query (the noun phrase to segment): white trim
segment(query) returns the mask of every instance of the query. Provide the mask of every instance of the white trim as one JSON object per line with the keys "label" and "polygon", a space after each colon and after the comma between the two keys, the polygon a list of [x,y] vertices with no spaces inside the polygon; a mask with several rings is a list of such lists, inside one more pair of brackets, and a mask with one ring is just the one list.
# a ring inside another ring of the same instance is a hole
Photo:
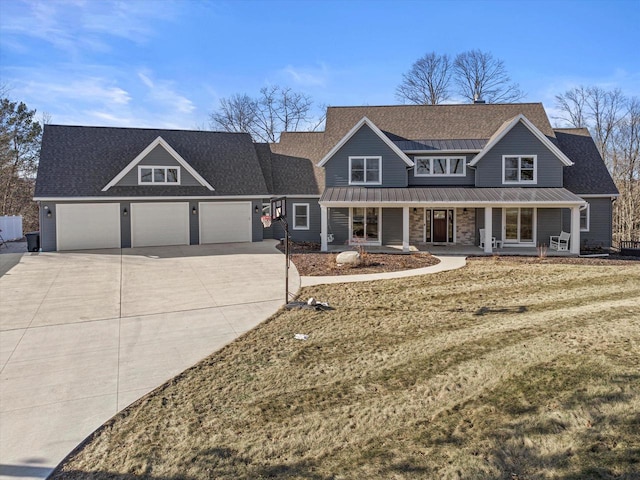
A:
{"label": "white trim", "polygon": [[320,205],[330,207],[372,207],[397,208],[405,205],[413,207],[421,206],[425,208],[453,208],[451,207],[463,208],[490,207],[495,208],[518,207],[525,207],[542,208],[551,206],[557,208],[571,208],[577,206],[582,206],[586,202],[555,202],[551,201],[521,202],[507,202],[503,203],[493,202],[484,202],[480,201],[474,202],[412,202],[408,201],[388,202],[348,202],[350,201],[338,202],[321,202]]}
{"label": "white trim", "polygon": [[[502,239],[498,239],[503,242],[503,246],[526,246],[524,247],[536,246],[537,242],[537,208],[533,206],[523,205],[516,206],[506,206],[502,207]],[[533,210],[532,221],[532,242],[521,241],[520,237],[521,215],[521,208],[530,208]],[[506,212],[507,208],[517,208],[518,210],[517,232],[518,236],[518,241],[513,241],[507,240],[506,235]]]}
{"label": "white trim", "polygon": [[202,185],[214,192],[214,188],[192,167],[160,136],[159,136],[152,142],[137,156],[117,175],[101,190],[106,191],[115,185],[156,147],[160,145],[188,172]]}
{"label": "white trim", "polygon": [[[382,207],[378,206],[370,206],[372,205],[364,206],[355,205],[349,208],[349,232],[348,245],[382,246]],[[366,232],[366,208],[377,208],[378,226],[378,241],[372,242],[353,242],[353,208],[365,208],[365,222],[365,234]]]}
{"label": "white trim", "polygon": [[[181,186],[181,168],[178,166],[171,166],[149,165],[138,165],[138,185],[170,185]],[[167,169],[172,169],[177,170],[177,182],[167,182]],[[151,169],[152,182],[142,182],[142,176],[141,169]],[[164,182],[156,182],[154,169],[163,169],[165,172],[164,176],[165,180]]]}
{"label": "white trim", "polygon": [[[526,154],[522,155],[502,155],[502,184],[504,185],[537,184],[537,155],[531,155]],[[522,177],[521,176],[522,168],[522,158],[533,158],[533,180],[520,180],[515,181],[511,180],[507,181],[505,177],[505,162],[506,158],[518,158],[518,178]]]}
{"label": "white trim", "polygon": [[411,159],[390,140],[376,125],[365,116],[323,157],[317,165],[319,167],[324,166],[335,154],[353,135],[359,131],[362,126],[366,124],[375,134],[405,162],[408,166],[412,167],[413,163]]}
{"label": "white trim", "polygon": [[585,211],[586,213],[586,228],[582,228],[581,223],[580,221],[580,231],[583,232],[589,232],[590,230],[590,205],[587,201],[586,206],[582,207],[580,207],[580,217],[582,217],[582,212]]}
{"label": "white trim", "polygon": [[[382,185],[382,156],[365,156],[355,155],[348,157],[348,165],[349,185]],[[364,178],[365,180],[361,182],[352,182],[352,160],[363,159]],[[367,166],[368,160],[378,160],[378,181],[372,182],[367,181]]]}
{"label": "white trim", "polygon": [[[310,220],[310,205],[307,203],[293,203],[292,206],[293,213],[292,230],[309,230]],[[296,207],[302,207],[306,208],[306,226],[296,226]]]}
{"label": "white trim", "polygon": [[494,134],[494,135],[480,152],[469,164],[469,166],[474,166],[510,131],[520,122],[522,122],[555,156],[566,166],[571,166],[575,164],[557,147],[532,123],[521,113],[510,121],[502,125]]}
{"label": "white trim", "polygon": [[[217,200],[240,199],[268,199],[273,196],[266,194],[264,195],[212,196],[144,196],[122,197],[101,196],[95,197],[34,197],[34,201],[66,202],[77,201],[133,201],[160,200],[196,200],[200,199]],[[288,197],[303,198],[315,198],[319,199],[321,195],[291,195],[287,194]]]}
{"label": "white trim", "polygon": [[575,195],[579,196],[583,198],[616,198],[620,196],[620,194],[582,194],[576,193]]}
{"label": "white trim", "polygon": [[482,150],[476,149],[439,149],[441,150],[434,149],[424,150],[403,150],[404,154],[426,155],[433,154],[437,155],[444,154],[477,154]]}
{"label": "white trim", "polygon": [[[466,177],[466,166],[467,164],[465,156],[455,156],[418,156],[414,157],[414,177]],[[442,159],[446,160],[446,169],[448,173],[441,174],[435,173],[433,167],[434,161],[438,159]],[[429,160],[429,166],[430,174],[421,173],[423,174],[418,174],[418,160]],[[451,160],[462,160],[463,168],[462,173],[450,173],[451,167]]]}

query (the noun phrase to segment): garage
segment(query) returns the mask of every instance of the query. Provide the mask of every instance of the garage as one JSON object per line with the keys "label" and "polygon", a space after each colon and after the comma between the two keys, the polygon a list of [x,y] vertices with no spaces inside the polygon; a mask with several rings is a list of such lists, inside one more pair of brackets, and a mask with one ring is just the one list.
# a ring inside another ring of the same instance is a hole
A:
{"label": "garage", "polygon": [[252,231],[251,202],[208,202],[199,204],[200,216],[200,244],[243,242],[248,242],[252,241]]}
{"label": "garage", "polygon": [[161,203],[131,203],[131,247],[179,245],[189,245],[189,204],[185,202],[165,202]]}
{"label": "garage", "polygon": [[116,248],[121,248],[120,223],[120,212],[119,203],[90,203],[88,204],[57,204],[56,209],[56,240],[57,250],[70,250]]}

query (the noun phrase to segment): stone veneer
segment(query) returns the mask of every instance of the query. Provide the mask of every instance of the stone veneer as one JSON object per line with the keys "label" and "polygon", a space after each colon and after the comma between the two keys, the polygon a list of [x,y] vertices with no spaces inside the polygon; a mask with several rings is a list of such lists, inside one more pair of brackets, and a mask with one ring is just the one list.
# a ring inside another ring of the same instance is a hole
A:
{"label": "stone veneer", "polygon": [[476,236],[475,231],[475,208],[467,208],[465,213],[464,208],[456,208],[456,243],[459,245],[474,245]]}
{"label": "stone veneer", "polygon": [[[456,244],[461,245],[474,245],[476,237],[475,230],[475,208],[468,208],[466,213],[463,208],[456,208]],[[416,208],[415,213],[413,208],[410,208],[410,218],[409,239],[411,244],[420,243],[424,242],[424,208]]]}

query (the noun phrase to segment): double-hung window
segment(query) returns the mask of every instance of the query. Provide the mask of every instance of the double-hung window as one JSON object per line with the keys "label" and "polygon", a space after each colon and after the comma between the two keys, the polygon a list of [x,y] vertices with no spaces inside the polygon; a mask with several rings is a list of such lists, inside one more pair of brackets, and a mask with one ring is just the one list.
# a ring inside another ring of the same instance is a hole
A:
{"label": "double-hung window", "polygon": [[503,184],[533,184],[537,183],[537,155],[523,155],[519,156],[505,155],[503,158]]}
{"label": "double-hung window", "polygon": [[293,203],[293,229],[298,230],[309,230],[309,204]]}
{"label": "double-hung window", "polygon": [[365,156],[351,156],[349,159],[349,184],[356,185],[364,185],[368,184],[379,185],[382,183],[382,167],[381,162],[382,158],[378,156],[373,157]]}
{"label": "double-hung window", "polygon": [[587,203],[586,207],[580,210],[580,230],[583,231],[589,231],[590,227],[590,204]]}
{"label": "double-hung window", "polygon": [[439,176],[464,176],[466,173],[465,157],[415,157],[414,160],[415,167],[414,174],[416,177]]}
{"label": "double-hung window", "polygon": [[138,184],[167,184],[180,185],[180,167],[167,167],[145,166],[138,166]]}

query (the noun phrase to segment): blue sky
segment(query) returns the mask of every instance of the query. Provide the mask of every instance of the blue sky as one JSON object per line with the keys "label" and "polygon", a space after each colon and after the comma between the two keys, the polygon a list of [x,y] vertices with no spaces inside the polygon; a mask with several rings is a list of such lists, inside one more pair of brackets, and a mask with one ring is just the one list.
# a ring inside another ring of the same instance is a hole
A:
{"label": "blue sky", "polygon": [[513,78],[527,94],[524,101],[542,101],[552,114],[555,95],[580,84],[622,89],[625,94],[640,97],[640,0],[520,1],[325,1],[303,0],[294,1],[96,0],[0,0],[0,82],[9,89],[8,96],[49,115],[52,123],[193,129],[207,127],[209,113],[215,109],[221,98],[237,93],[257,94],[261,87],[277,83],[309,94],[318,105],[376,105],[397,103],[394,92],[403,75],[415,60],[429,51],[452,54],[478,48],[502,59]]}

